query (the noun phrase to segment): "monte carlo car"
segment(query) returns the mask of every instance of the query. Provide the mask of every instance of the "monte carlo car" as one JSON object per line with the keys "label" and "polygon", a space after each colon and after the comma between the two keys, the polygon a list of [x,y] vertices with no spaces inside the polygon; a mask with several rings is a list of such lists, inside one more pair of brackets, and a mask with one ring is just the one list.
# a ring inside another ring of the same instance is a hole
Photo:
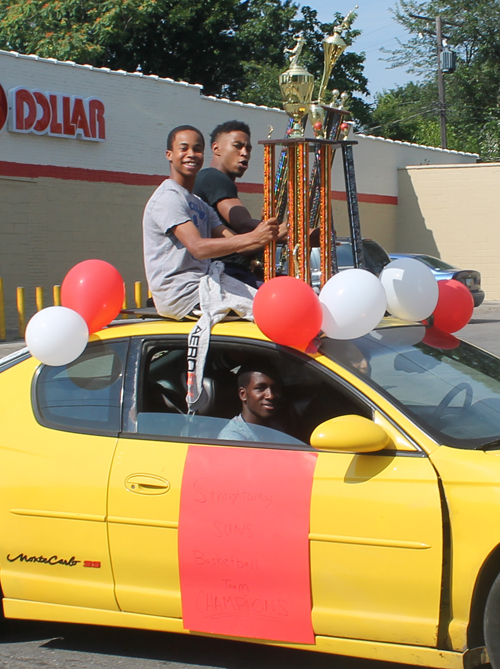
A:
{"label": "monte carlo car", "polygon": [[[386,319],[374,332],[348,343],[322,337],[305,353],[273,344],[252,323],[225,320],[213,328],[203,378],[208,402],[198,415],[185,413],[187,336],[194,323],[152,319],[121,321],[93,335],[84,353],[71,364],[55,368],[38,363],[25,349],[0,361],[0,579],[5,617],[140,628],[195,635],[203,634],[350,656],[445,668],[473,667],[489,661],[500,669],[500,359],[453,337],[426,330],[421,324],[404,324]],[[238,370],[258,359],[273,365],[283,379],[286,431],[262,427],[259,441],[224,439],[220,432],[241,409],[236,379]]]}
{"label": "monte carlo car", "polygon": [[413,258],[418,260],[429,267],[437,280],[445,280],[454,279],[462,283],[469,289],[474,301],[474,307],[479,306],[484,300],[485,294],[481,287],[481,276],[480,272],[473,270],[462,270],[436,257],[425,254],[410,254],[390,253],[390,259],[395,260],[401,258]]}

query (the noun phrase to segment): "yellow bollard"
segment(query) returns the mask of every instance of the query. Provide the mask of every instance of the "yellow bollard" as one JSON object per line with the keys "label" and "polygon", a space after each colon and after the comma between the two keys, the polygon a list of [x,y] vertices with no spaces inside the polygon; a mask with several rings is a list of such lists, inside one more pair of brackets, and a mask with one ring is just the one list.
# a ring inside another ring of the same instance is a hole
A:
{"label": "yellow bollard", "polygon": [[[123,311],[124,310],[128,308],[127,294],[126,285],[124,282],[124,298],[122,306]],[[121,317],[124,319],[128,318],[128,315],[126,314],[121,314]]]}
{"label": "yellow bollard", "polygon": [[142,294],[142,282],[140,281],[136,281],[134,285],[134,290],[135,304],[136,308],[141,308],[142,297],[141,292]]}
{"label": "yellow bollard", "polygon": [[148,288],[147,296],[148,298],[152,298],[152,294],[150,289]]}
{"label": "yellow bollard", "polygon": [[25,292],[23,287],[17,287],[16,294],[17,308],[18,312],[19,328],[19,336],[24,339],[25,333],[26,324],[25,307]]}
{"label": "yellow bollard", "polygon": [[36,305],[37,311],[41,311],[44,307],[44,292],[43,287],[41,287],[37,286],[35,292]]}
{"label": "yellow bollard", "polygon": [[6,340],[6,327],[5,310],[4,293],[3,284],[3,280],[4,279],[0,278],[0,340]]}
{"label": "yellow bollard", "polygon": [[54,285],[53,288],[53,305],[56,306],[61,306],[61,286],[59,285]]}

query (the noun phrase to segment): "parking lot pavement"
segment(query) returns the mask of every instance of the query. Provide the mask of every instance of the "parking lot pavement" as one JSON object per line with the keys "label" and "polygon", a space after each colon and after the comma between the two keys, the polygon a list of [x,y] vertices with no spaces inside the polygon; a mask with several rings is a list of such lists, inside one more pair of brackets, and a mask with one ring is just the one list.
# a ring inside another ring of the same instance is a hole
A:
{"label": "parking lot pavement", "polygon": [[[470,323],[455,335],[481,347],[491,352],[500,357],[500,301],[482,303],[484,304],[475,309]],[[24,340],[17,340],[0,343],[0,359],[5,356],[25,346]]]}
{"label": "parking lot pavement", "polygon": [[500,302],[485,302],[474,310],[472,318],[468,325],[456,334],[456,336],[487,350],[500,357]]}

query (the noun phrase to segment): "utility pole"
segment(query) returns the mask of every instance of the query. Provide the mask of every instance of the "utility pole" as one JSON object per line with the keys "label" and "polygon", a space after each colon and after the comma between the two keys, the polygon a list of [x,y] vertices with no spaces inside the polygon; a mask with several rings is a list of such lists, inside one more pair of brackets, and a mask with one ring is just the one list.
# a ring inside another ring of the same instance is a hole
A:
{"label": "utility pole", "polygon": [[[439,113],[440,123],[441,148],[446,149],[447,145],[446,110],[445,91],[444,76],[442,67],[441,54],[443,51],[442,20],[440,15],[435,18],[436,31],[435,34],[437,43],[437,58],[438,64],[437,68],[438,82]],[[410,14],[410,17],[417,19],[429,21],[434,21],[431,17]],[[431,35],[435,33],[429,31],[423,31]],[[450,25],[457,25],[449,22],[444,22]]]}
{"label": "utility pole", "polygon": [[447,145],[446,111],[445,92],[444,76],[443,74],[441,60],[441,54],[443,50],[442,37],[442,27],[441,16],[436,16],[437,55],[438,65],[437,73],[438,77],[438,88],[439,108],[440,126],[441,148],[446,149]]}

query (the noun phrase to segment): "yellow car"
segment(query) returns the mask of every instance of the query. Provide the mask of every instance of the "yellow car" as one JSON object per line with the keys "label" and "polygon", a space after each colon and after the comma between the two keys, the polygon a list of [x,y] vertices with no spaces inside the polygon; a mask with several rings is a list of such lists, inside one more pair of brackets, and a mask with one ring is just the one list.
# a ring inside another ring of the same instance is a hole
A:
{"label": "yellow car", "polygon": [[[194,323],[154,319],[121,321],[92,336],[86,351],[73,363],[58,368],[41,365],[24,350],[0,361],[0,581],[6,617],[105,625],[227,637],[343,655],[444,668],[473,667],[490,661],[495,669],[500,669],[500,360],[474,346],[418,326],[387,321],[369,335],[351,342],[319,339],[317,348],[305,354],[270,343],[252,323],[222,322],[213,329],[204,375],[204,408],[194,415],[186,413],[187,336]],[[273,419],[255,426],[240,418],[247,399],[242,370],[266,368],[279,386],[279,401],[266,400]]]}

